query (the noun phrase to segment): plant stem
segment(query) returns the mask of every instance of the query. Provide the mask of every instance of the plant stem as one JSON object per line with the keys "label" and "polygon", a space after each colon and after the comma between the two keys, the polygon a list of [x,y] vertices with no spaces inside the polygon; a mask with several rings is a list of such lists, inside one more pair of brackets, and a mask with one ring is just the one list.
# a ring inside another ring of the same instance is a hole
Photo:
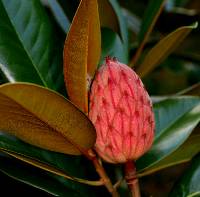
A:
{"label": "plant stem", "polygon": [[136,170],[135,163],[133,161],[129,161],[125,163],[125,178],[128,186],[130,190],[131,194],[132,197],[141,197],[140,192],[139,184],[138,179],[136,175]]}
{"label": "plant stem", "polygon": [[119,197],[119,195],[116,189],[113,185],[105,170],[98,160],[95,153],[94,153],[92,149],[91,148],[88,152],[89,157],[88,158],[92,161],[97,173],[98,173],[102,180],[102,181],[109,192],[111,193],[112,197]]}

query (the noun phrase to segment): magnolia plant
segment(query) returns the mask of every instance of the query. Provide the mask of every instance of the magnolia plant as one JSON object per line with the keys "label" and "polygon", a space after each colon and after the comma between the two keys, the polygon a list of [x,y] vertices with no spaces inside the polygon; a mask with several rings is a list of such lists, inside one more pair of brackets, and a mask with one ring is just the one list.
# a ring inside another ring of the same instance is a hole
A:
{"label": "magnolia plant", "polygon": [[[144,21],[138,36],[138,46],[132,58],[128,59],[129,39],[122,10],[116,1],[108,0],[81,0],[72,21],[64,44],[63,55],[63,72],[60,68],[59,58],[62,53],[55,48],[60,44],[54,40],[53,29],[47,27],[50,23],[41,3],[37,0],[18,0],[12,1],[0,0],[0,45],[0,68],[2,72],[2,76],[10,82],[0,85],[0,148],[2,161],[0,165],[1,171],[17,179],[44,190],[55,196],[98,196],[98,193],[92,194],[86,185],[93,187],[105,186],[112,197],[126,196],[129,187],[129,194],[134,197],[140,197],[141,193],[138,179],[164,168],[189,161],[199,152],[199,135],[191,136],[193,130],[200,120],[200,98],[196,96],[179,96],[182,94],[171,96],[151,98],[140,79],[148,74],[166,58],[181,43],[191,30],[197,27],[197,23],[179,28],[162,39],[155,46],[142,56],[144,47],[156,21],[164,6],[165,1],[150,2]],[[200,161],[198,157],[194,161],[192,167],[193,171],[188,171],[185,176],[190,176],[189,181],[185,183],[183,178],[176,184],[179,189],[171,191],[171,196],[177,196],[178,191],[181,197],[200,193],[199,187],[194,184],[193,174],[200,173]],[[43,1],[53,13],[58,24],[65,32],[69,22],[60,5],[55,1]],[[38,170],[37,181],[32,180],[31,171],[25,170],[26,167],[17,168],[16,160],[23,160],[22,166],[26,163],[48,173],[43,179]],[[105,33],[108,39],[116,38],[109,51],[102,46],[110,42],[101,40]],[[190,190],[183,194],[180,190],[184,184],[195,186]],[[8,169],[4,161],[10,162],[14,170]],[[94,180],[94,168],[100,179]],[[126,194],[122,194],[122,188],[126,189]],[[28,175],[23,177],[22,172]],[[197,144],[194,148],[193,143]]]}

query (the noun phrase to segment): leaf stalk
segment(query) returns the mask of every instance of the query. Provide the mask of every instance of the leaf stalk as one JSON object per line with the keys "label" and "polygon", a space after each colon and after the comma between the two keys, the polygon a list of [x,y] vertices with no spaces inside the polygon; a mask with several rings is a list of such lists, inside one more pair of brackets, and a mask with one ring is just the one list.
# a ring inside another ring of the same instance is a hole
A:
{"label": "leaf stalk", "polygon": [[136,171],[135,162],[131,161],[129,161],[125,163],[125,178],[128,186],[131,193],[131,196],[134,197],[141,197],[139,185],[138,179],[136,175]]}

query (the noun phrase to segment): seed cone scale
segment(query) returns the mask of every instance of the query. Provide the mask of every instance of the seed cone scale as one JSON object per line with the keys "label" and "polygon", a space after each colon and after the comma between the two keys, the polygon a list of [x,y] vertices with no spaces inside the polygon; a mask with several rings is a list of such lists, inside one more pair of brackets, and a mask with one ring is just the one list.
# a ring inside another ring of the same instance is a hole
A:
{"label": "seed cone scale", "polygon": [[97,137],[95,148],[98,154],[106,161],[112,163],[124,163],[130,160],[136,160],[149,150],[153,141],[155,124],[154,117],[152,110],[152,103],[148,94],[144,87],[142,82],[136,73],[128,66],[117,61],[116,59],[106,58],[106,62],[101,67],[96,74],[91,87],[90,98],[89,117],[96,129]]}

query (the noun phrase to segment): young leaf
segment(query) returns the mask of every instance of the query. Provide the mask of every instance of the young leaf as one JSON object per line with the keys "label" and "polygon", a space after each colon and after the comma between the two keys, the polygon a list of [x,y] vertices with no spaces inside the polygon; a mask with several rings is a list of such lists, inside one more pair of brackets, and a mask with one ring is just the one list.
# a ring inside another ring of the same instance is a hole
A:
{"label": "young leaf", "polygon": [[43,163],[33,158],[28,157],[17,153],[11,152],[7,150],[4,150],[0,148],[0,151],[9,155],[15,158],[27,163],[43,170],[47,171],[56,175],[61,176],[67,179],[79,182],[79,183],[83,183],[89,185],[98,186],[102,185],[102,182],[100,181],[91,181],[78,178],[68,175],[60,170],[53,167],[45,163]]}
{"label": "young leaf", "polygon": [[90,80],[94,75],[100,56],[101,47],[100,30],[100,25],[98,13],[98,9],[97,0],[82,0],[75,15],[70,29],[65,42],[64,51],[64,75],[67,91],[71,101],[77,106],[84,112],[87,113],[88,111],[88,95],[87,97],[88,87],[87,80]]}
{"label": "young leaf", "polygon": [[189,97],[177,97],[166,99],[154,104],[154,111],[156,123],[156,131],[153,145],[149,152],[148,152],[142,157],[137,161],[137,165],[140,172],[146,170],[168,156],[173,152],[179,148],[187,139],[193,130],[200,120],[200,99],[197,97]]}
{"label": "young leaf", "polygon": [[136,71],[141,77],[143,77],[147,75],[150,72],[166,58],[169,54],[175,50],[177,46],[179,46],[184,39],[191,31],[191,30],[196,28],[197,27],[197,23],[195,23],[194,25],[181,27],[174,31],[164,38],[157,44],[151,49],[145,57],[143,61]]}
{"label": "young leaf", "polygon": [[94,127],[87,117],[82,113],[73,105],[63,97],[54,92],[36,85],[25,83],[16,83],[12,84],[0,85],[0,129],[16,136],[24,141],[36,146],[50,150],[63,153],[78,155],[82,152],[90,148],[94,145],[96,136]]}
{"label": "young leaf", "polygon": [[184,172],[183,176],[179,179],[178,183],[174,185],[174,187],[169,195],[171,197],[180,197],[178,196],[185,197],[199,197],[200,195],[200,186],[199,182],[200,172],[200,155],[197,155],[192,161],[190,165],[186,171]]}
{"label": "young leaf", "polygon": [[22,81],[27,82],[33,82],[50,88],[56,90],[60,90],[64,87],[62,69],[62,53],[61,49],[62,47],[61,43],[57,40],[53,30],[53,27],[44,9],[39,0],[33,0],[29,1],[19,0],[14,1],[10,0],[2,0],[0,3],[0,25],[1,23],[0,32],[0,69],[8,80],[12,82]]}

